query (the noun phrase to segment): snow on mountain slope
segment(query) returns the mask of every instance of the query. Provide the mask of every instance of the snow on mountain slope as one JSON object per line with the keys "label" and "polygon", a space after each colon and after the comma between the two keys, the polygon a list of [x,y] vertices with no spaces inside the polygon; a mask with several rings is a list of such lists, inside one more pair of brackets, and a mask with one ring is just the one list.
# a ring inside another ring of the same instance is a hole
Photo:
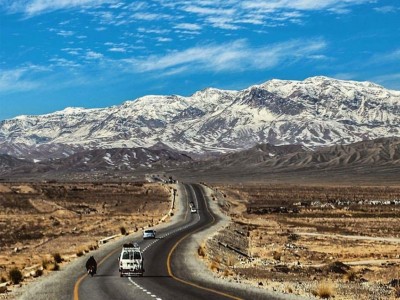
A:
{"label": "snow on mountain slope", "polygon": [[302,81],[292,81],[274,80],[239,91],[229,91],[210,88],[197,92],[189,97],[175,96],[147,96],[112,107],[97,109],[69,108],[50,114],[38,116],[21,116],[0,122],[0,153],[29,158],[64,157],[81,149],[151,147],[156,144],[163,144],[175,150],[195,153],[214,152],[226,152],[230,150],[246,149],[261,143],[269,143],[277,145],[292,144],[301,144],[308,147],[348,143],[388,136],[400,136],[400,92],[385,89],[378,85],[368,82],[343,81],[324,77],[313,77]]}

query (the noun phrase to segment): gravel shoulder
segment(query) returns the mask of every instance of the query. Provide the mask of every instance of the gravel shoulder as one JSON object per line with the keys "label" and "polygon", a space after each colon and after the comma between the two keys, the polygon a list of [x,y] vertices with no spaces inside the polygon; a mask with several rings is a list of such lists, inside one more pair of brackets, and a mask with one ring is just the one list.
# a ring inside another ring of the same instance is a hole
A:
{"label": "gravel shoulder", "polygon": [[207,261],[201,259],[197,253],[198,248],[208,239],[210,239],[221,230],[229,225],[232,220],[222,212],[217,201],[210,201],[212,190],[204,186],[203,185],[209,207],[216,217],[216,222],[210,227],[205,230],[201,231],[190,236],[185,243],[183,243],[180,250],[181,257],[184,257],[183,262],[187,271],[190,276],[189,280],[198,283],[211,284],[225,287],[232,290],[238,289],[242,290],[251,291],[253,295],[257,295],[257,299],[285,299],[289,300],[310,299],[290,294],[283,294],[271,292],[261,287],[255,286],[254,283],[244,280],[239,277],[233,278],[224,278],[218,277],[207,267]]}

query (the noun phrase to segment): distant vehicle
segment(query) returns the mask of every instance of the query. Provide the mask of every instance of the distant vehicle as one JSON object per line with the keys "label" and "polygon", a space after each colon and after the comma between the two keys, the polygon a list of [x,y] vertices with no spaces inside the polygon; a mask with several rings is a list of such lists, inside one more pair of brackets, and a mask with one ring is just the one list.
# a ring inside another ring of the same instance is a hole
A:
{"label": "distant vehicle", "polygon": [[146,229],[148,230],[144,230],[143,235],[143,239],[155,239],[156,237],[156,231],[152,229]]}
{"label": "distant vehicle", "polygon": [[192,206],[190,210],[192,214],[193,213],[197,213],[197,211],[196,207]]}
{"label": "distant vehicle", "polygon": [[143,276],[144,271],[144,267],[143,263],[144,261],[142,253],[140,248],[134,246],[134,244],[124,244],[119,258],[119,271],[121,277],[125,276]]}
{"label": "distant vehicle", "polygon": [[189,201],[189,206],[190,208],[194,207],[194,203],[192,200],[190,203]]}

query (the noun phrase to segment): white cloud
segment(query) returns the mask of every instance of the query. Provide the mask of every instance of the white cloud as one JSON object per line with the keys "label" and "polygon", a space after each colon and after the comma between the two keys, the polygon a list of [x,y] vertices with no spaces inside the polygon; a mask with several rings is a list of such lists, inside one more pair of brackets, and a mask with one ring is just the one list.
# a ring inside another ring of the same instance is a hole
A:
{"label": "white cloud", "polygon": [[214,7],[206,7],[190,5],[183,8],[184,11],[197,14],[204,15],[234,15],[236,10],[232,8],[220,9],[222,8]]}
{"label": "white cloud", "polygon": [[173,40],[171,38],[159,37],[155,38],[158,40],[156,41],[163,42],[170,42]]}
{"label": "white cloud", "polygon": [[252,48],[247,45],[246,41],[242,40],[238,40],[233,42],[219,45],[211,45],[195,47],[180,51],[176,51],[160,56],[154,55],[142,60],[135,58],[122,60],[130,66],[132,72],[139,71],[139,72],[162,71],[176,73],[180,70],[184,71],[188,69],[192,71],[198,70],[217,71],[248,70],[267,69],[283,64],[304,59],[313,59],[313,55],[317,55],[317,59],[320,59],[319,52],[326,48],[326,43],[322,40],[304,40],[306,41],[295,40],[283,43],[273,44],[257,48]]}
{"label": "white cloud", "polygon": [[377,7],[373,9],[376,11],[382,13],[395,13],[399,11],[400,11],[400,8],[399,7],[389,6],[380,6],[382,7]]}
{"label": "white cloud", "polygon": [[82,48],[62,48],[61,50],[71,55],[78,55],[82,50]]}
{"label": "white cloud", "polygon": [[72,68],[76,68],[81,66],[81,65],[73,61],[62,58],[57,57],[55,58],[50,59],[51,67]]}
{"label": "white cloud", "polygon": [[142,33],[153,34],[167,34],[172,30],[167,29],[157,28],[151,28],[139,27],[138,30],[138,32]]}
{"label": "white cloud", "polygon": [[197,24],[189,23],[181,23],[174,26],[175,29],[180,29],[192,31],[196,31],[201,30],[201,26]]}
{"label": "white cloud", "polygon": [[133,18],[139,20],[150,21],[154,21],[162,19],[169,19],[172,17],[166,14],[161,14],[145,12],[139,12],[141,13],[137,13],[133,14]]}
{"label": "white cloud", "polygon": [[91,60],[95,59],[99,59],[103,58],[103,54],[89,50],[89,51],[86,52],[86,54],[85,58]]}
{"label": "white cloud", "polygon": [[375,54],[368,63],[377,64],[400,62],[400,48],[398,48],[390,52],[385,53]]}
{"label": "white cloud", "polygon": [[57,36],[58,35],[65,37],[71,36],[74,35],[74,32],[72,31],[61,30],[57,32]]}
{"label": "white cloud", "polygon": [[223,16],[220,16],[216,17],[208,17],[207,20],[213,27],[218,28],[230,30],[236,30],[240,28],[240,26],[234,25],[231,18]]}
{"label": "white cloud", "polygon": [[28,15],[31,16],[39,14],[62,9],[66,9],[86,7],[95,7],[107,3],[112,3],[116,0],[14,0],[8,7],[9,10],[15,12],[23,12]]}
{"label": "white cloud", "polygon": [[39,83],[30,79],[31,75],[45,70],[45,68],[34,65],[29,65],[31,66],[21,67],[13,69],[4,70],[0,70],[0,93],[4,93],[25,91],[32,90],[40,86]]}
{"label": "white cloud", "polygon": [[370,81],[378,83],[387,88],[395,89],[399,91],[400,91],[400,73],[390,73],[392,74],[387,74],[374,77],[370,80]]}
{"label": "white cloud", "polygon": [[125,48],[119,47],[113,47],[109,49],[108,50],[108,51],[113,52],[118,52],[123,53],[127,51]]}
{"label": "white cloud", "polygon": [[246,9],[255,9],[266,12],[270,12],[280,10],[286,10],[290,9],[299,10],[313,10],[336,9],[344,9],[356,5],[371,2],[371,0],[312,0],[260,0],[258,1],[246,0],[242,2],[242,7]]}

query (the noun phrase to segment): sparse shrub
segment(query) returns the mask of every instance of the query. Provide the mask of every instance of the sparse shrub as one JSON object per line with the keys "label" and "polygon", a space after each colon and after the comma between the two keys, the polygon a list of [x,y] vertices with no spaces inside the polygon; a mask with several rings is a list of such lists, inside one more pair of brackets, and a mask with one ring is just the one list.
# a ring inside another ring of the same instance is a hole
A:
{"label": "sparse shrub", "polygon": [[43,259],[42,261],[42,265],[43,269],[48,269],[50,263],[51,262],[46,259]]}
{"label": "sparse shrub", "polygon": [[355,281],[357,278],[357,272],[353,269],[349,269],[345,275],[344,274],[344,279],[348,281]]}
{"label": "sparse shrub", "polygon": [[318,285],[316,289],[313,293],[314,295],[319,297],[323,299],[328,299],[335,296],[334,295],[335,291],[334,286],[332,282],[324,281]]}
{"label": "sparse shrub", "polygon": [[210,268],[212,271],[219,272],[220,267],[218,262],[214,261],[213,260],[210,264]]}
{"label": "sparse shrub", "polygon": [[198,254],[199,256],[204,258],[206,254],[205,252],[204,245],[203,247],[202,245],[198,247]]}
{"label": "sparse shrub", "polygon": [[219,262],[220,264],[222,260],[220,256],[215,256],[214,259],[215,262],[219,264]]}
{"label": "sparse shrub", "polygon": [[7,280],[7,278],[3,276],[1,276],[0,281],[2,283],[6,282]]}
{"label": "sparse shrub", "polygon": [[400,298],[400,286],[396,286],[394,290],[394,294],[396,298]]}
{"label": "sparse shrub", "polygon": [[9,271],[9,279],[14,283],[12,284],[17,284],[21,282],[23,280],[23,276],[21,272],[18,268],[14,268]]}
{"label": "sparse shrub", "polygon": [[95,244],[89,246],[89,250],[92,251],[98,249],[98,246]]}
{"label": "sparse shrub", "polygon": [[84,251],[81,249],[79,249],[76,253],[77,257],[80,257],[84,255]]}
{"label": "sparse shrub", "polygon": [[285,289],[287,293],[293,293],[293,291],[292,287],[291,287],[287,285]]}
{"label": "sparse shrub", "polygon": [[277,251],[274,251],[273,254],[273,259],[279,261],[281,260],[281,253]]}
{"label": "sparse shrub", "polygon": [[60,269],[60,267],[58,263],[56,262],[55,262],[51,265],[50,270],[53,271],[59,271]]}
{"label": "sparse shrub", "polygon": [[294,233],[290,233],[288,236],[288,240],[289,242],[293,242],[298,241],[300,237],[299,235]]}
{"label": "sparse shrub", "polygon": [[126,228],[122,226],[120,228],[121,235],[126,235],[127,233]]}
{"label": "sparse shrub", "polygon": [[41,269],[37,269],[34,274],[34,277],[39,277],[43,275],[43,270]]}
{"label": "sparse shrub", "polygon": [[231,267],[234,266],[237,261],[236,257],[234,256],[228,256],[227,260],[226,261],[227,265]]}
{"label": "sparse shrub", "polygon": [[55,263],[61,263],[63,260],[60,254],[61,253],[55,253],[51,256],[53,256]]}

